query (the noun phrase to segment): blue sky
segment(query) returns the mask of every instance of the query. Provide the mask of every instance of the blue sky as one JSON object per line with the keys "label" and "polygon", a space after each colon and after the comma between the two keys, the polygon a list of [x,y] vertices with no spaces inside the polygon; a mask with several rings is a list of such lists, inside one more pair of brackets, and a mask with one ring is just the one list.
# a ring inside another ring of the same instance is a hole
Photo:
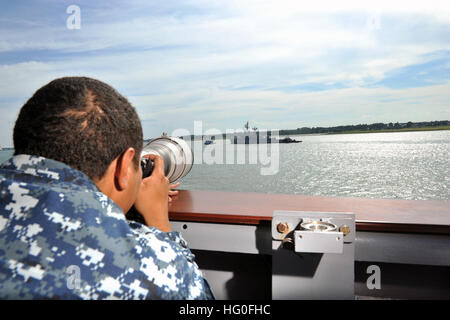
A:
{"label": "blue sky", "polygon": [[[306,126],[325,126],[379,122],[397,122],[450,119],[450,6],[444,1],[337,1],[269,1],[257,0],[227,1],[202,0],[166,1],[47,1],[2,1],[0,7],[0,146],[11,146],[13,125],[21,105],[40,87],[55,78],[70,75],[90,76],[109,83],[129,99],[136,108],[142,120],[145,138],[182,128],[192,131],[195,119],[203,121],[203,129],[214,128],[221,130],[242,128],[245,121],[260,128],[294,128]],[[81,29],[68,30],[66,7],[74,4],[81,8]]]}

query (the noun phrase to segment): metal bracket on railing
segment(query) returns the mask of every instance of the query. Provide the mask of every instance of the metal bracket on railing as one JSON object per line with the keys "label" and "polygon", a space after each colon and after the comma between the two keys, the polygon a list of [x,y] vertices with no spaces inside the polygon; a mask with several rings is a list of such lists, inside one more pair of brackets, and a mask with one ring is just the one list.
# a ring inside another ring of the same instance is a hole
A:
{"label": "metal bracket on railing", "polygon": [[344,243],[353,243],[355,236],[354,215],[351,213],[338,213],[308,212],[275,211],[273,216],[272,225],[272,236],[273,240],[278,240],[282,244],[288,242],[294,244],[294,248],[295,252],[308,253],[342,253],[343,249]]}
{"label": "metal bracket on railing", "polygon": [[274,211],[272,221],[271,231],[272,239],[272,299],[354,299],[354,258],[355,236],[354,213],[318,212],[290,211]]}

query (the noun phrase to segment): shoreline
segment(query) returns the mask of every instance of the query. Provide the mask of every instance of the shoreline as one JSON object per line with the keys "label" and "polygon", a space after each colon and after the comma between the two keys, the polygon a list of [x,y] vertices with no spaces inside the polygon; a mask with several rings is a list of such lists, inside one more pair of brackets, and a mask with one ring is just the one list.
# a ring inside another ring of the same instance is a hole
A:
{"label": "shoreline", "polygon": [[450,130],[450,126],[441,126],[439,127],[430,127],[408,128],[392,129],[370,130],[355,130],[338,132],[316,133],[306,134],[308,133],[300,134],[280,134],[281,137],[281,135],[285,136],[296,135],[326,135],[349,134],[354,134],[377,133],[381,133],[404,132],[427,131],[443,131]]}

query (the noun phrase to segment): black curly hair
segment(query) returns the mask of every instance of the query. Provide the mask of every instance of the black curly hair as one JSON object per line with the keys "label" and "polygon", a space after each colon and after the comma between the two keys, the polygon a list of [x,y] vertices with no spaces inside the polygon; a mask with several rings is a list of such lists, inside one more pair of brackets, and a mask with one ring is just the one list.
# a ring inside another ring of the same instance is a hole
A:
{"label": "black curly hair", "polygon": [[52,81],[38,90],[34,94],[22,107],[15,124],[13,135],[15,155],[24,154],[41,156],[62,162],[83,172],[92,179],[102,178],[111,162],[128,148],[133,147],[136,151],[133,163],[138,167],[143,143],[143,134],[140,120],[135,109],[127,99],[110,86],[98,80],[85,77],[64,77]]}

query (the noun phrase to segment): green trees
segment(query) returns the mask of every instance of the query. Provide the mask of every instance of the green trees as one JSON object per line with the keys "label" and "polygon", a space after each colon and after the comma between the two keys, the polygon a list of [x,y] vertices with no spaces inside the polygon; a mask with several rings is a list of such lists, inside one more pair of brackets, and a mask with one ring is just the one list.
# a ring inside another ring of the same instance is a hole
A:
{"label": "green trees", "polygon": [[365,124],[349,125],[329,127],[303,127],[295,129],[280,130],[280,135],[305,134],[337,133],[346,132],[357,131],[355,132],[364,131],[369,131],[392,130],[406,128],[420,128],[427,127],[446,126],[450,126],[450,120],[444,120],[442,121],[416,122],[409,121],[405,123],[398,123],[400,122],[392,123],[381,123]]}

